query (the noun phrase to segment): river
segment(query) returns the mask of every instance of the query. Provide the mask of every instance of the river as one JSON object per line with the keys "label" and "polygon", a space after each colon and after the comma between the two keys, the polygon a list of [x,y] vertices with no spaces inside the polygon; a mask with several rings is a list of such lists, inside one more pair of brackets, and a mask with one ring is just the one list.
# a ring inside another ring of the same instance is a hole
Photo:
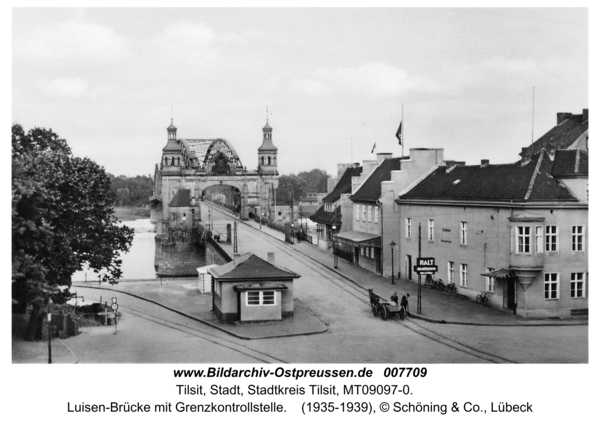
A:
{"label": "river", "polygon": [[[156,278],[154,266],[155,244],[155,224],[151,223],[149,219],[140,219],[133,221],[121,222],[120,225],[127,226],[135,230],[134,238],[129,252],[120,255],[122,262],[121,268],[123,272],[122,279],[152,279]],[[98,280],[98,275],[86,268],[84,270],[76,272],[72,277],[72,281]]]}

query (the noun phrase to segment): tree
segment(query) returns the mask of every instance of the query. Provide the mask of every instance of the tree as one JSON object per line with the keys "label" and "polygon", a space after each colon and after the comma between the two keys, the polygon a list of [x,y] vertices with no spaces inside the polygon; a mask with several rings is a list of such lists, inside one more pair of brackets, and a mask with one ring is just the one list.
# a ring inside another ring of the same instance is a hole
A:
{"label": "tree", "polygon": [[97,273],[101,273],[101,280],[114,284],[121,276],[119,252],[129,250],[133,237],[133,229],[116,226],[117,220],[113,216],[113,199],[110,193],[110,180],[104,169],[89,159],[74,157],[66,142],[50,130],[35,128],[25,134],[20,125],[13,125],[12,130],[12,297],[17,311],[24,312],[28,304],[33,306],[27,337],[31,339],[39,332],[39,315],[43,306],[50,302],[63,303],[71,296],[69,290],[72,274],[86,264]]}
{"label": "tree", "polygon": [[327,180],[330,176],[328,175],[326,171],[319,169],[314,169],[308,172],[305,171],[298,173],[298,177],[304,181],[305,185],[306,192],[327,192]]}
{"label": "tree", "polygon": [[277,190],[277,198],[278,204],[283,203],[290,205],[292,205],[292,198],[295,205],[300,199],[300,198],[304,196],[306,192],[305,183],[302,179],[297,176],[291,174],[289,175],[283,175],[279,177],[279,186]]}

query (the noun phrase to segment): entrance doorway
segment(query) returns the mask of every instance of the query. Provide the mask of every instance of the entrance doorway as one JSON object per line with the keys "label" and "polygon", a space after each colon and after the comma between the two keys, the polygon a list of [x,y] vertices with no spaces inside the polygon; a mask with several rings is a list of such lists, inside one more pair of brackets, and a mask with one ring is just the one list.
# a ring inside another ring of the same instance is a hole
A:
{"label": "entrance doorway", "polygon": [[412,259],[411,255],[407,255],[406,258],[406,267],[407,267],[405,272],[408,276],[408,280],[412,280]]}
{"label": "entrance doorway", "polygon": [[506,307],[511,310],[516,311],[517,302],[516,301],[516,279],[506,279],[506,284],[505,282],[506,288],[505,292],[506,294]]}

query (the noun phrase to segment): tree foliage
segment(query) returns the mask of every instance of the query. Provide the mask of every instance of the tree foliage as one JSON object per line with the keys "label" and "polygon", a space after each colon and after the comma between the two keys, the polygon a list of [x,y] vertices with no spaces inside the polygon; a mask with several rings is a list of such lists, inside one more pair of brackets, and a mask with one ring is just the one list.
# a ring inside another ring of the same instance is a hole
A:
{"label": "tree foliage", "polygon": [[149,176],[141,176],[129,177],[121,175],[116,177],[110,174],[109,175],[111,183],[111,192],[114,198],[114,202],[115,206],[128,206],[141,207],[146,205],[150,196],[152,195],[154,184],[153,179]]}
{"label": "tree foliage", "polygon": [[31,304],[38,308],[50,299],[59,303],[64,302],[70,295],[71,276],[85,264],[101,275],[103,281],[114,283],[121,277],[119,251],[128,251],[133,238],[133,230],[118,225],[113,215],[113,199],[110,193],[110,180],[104,169],[89,159],[74,157],[67,143],[51,130],[36,128],[25,133],[19,124],[12,126],[12,281],[13,301],[23,306]]}
{"label": "tree foliage", "polygon": [[279,187],[277,190],[277,197],[278,203],[282,203],[291,204],[293,196],[293,203],[297,205],[301,198],[310,192],[327,192],[327,180],[329,176],[324,170],[316,169],[312,169],[314,170],[301,172],[297,175],[292,174],[286,175],[281,175],[279,178]]}

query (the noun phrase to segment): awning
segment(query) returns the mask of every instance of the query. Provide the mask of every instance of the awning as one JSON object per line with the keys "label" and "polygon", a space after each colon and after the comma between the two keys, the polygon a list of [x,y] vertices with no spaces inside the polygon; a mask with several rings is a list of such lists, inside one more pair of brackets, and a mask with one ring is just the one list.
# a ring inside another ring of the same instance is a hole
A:
{"label": "awning", "polygon": [[513,270],[504,268],[504,269],[495,270],[493,271],[481,274],[482,276],[500,278],[500,279],[505,278],[515,278],[515,274],[514,274]]}
{"label": "awning", "polygon": [[336,237],[339,239],[350,241],[358,245],[363,246],[381,247],[381,236],[375,234],[367,233],[356,231],[349,231],[337,234]]}

